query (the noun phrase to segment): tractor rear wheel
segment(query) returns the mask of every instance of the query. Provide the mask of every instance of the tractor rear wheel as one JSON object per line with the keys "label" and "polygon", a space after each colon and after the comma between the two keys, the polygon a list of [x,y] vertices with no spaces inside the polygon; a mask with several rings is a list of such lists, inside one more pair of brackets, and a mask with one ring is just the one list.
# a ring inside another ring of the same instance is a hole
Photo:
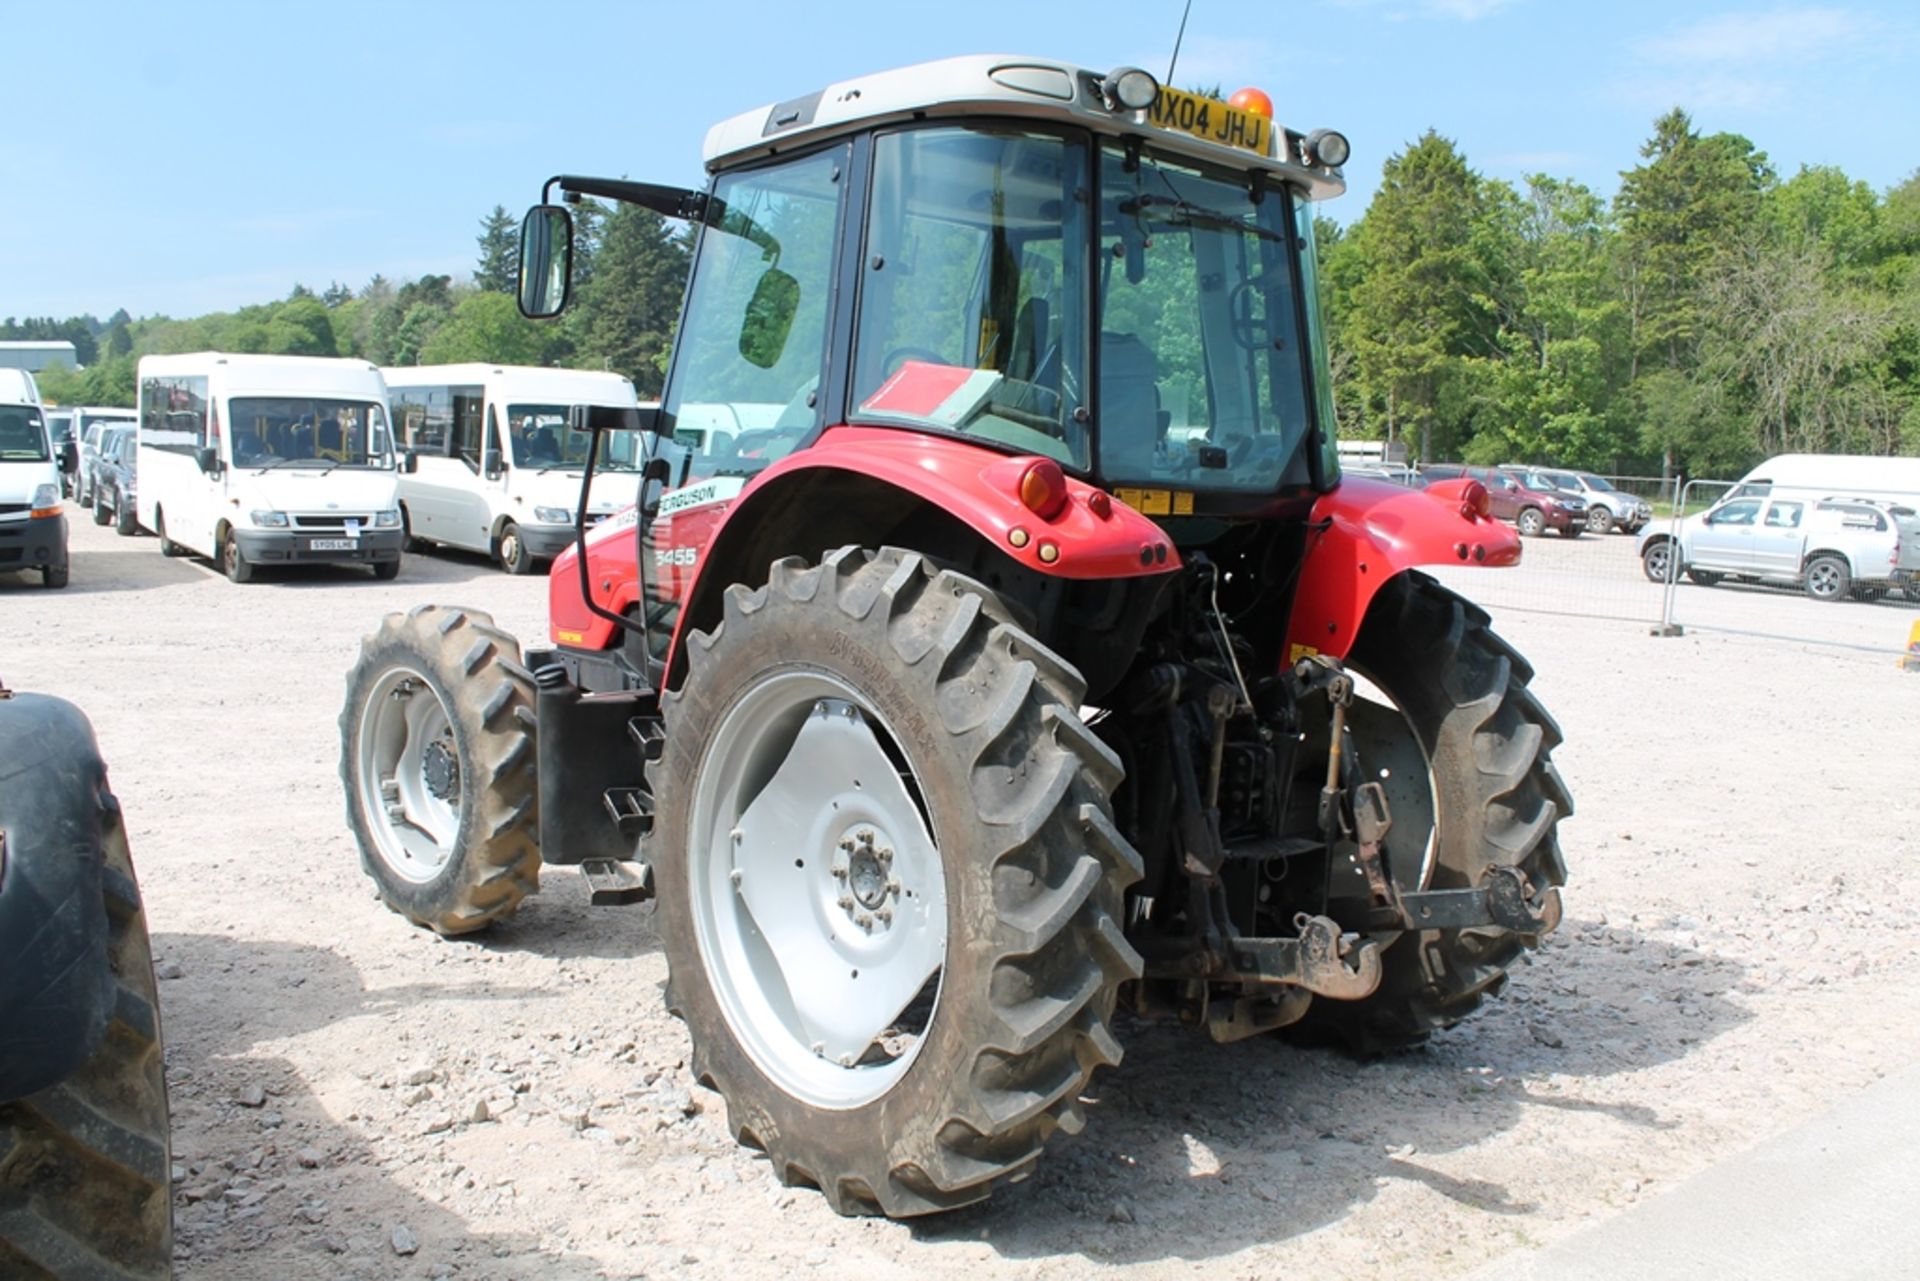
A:
{"label": "tractor rear wheel", "polygon": [[363,641],[359,661],[349,674],[341,721],[341,771],[349,823],[361,849],[362,864],[391,910],[444,935],[469,932],[509,914],[539,886],[534,686],[513,636],[495,627],[489,614],[462,608],[423,606],[385,617],[378,631]]}
{"label": "tractor rear wheel", "polygon": [[[1391,761],[1394,825],[1387,844],[1392,873],[1402,891],[1477,888],[1488,867],[1518,867],[1537,896],[1567,878],[1555,825],[1573,811],[1571,798],[1549,758],[1563,735],[1527,687],[1533,669],[1490,628],[1487,614],[1423,574],[1409,573],[1391,583],[1376,597],[1347,663],[1393,701],[1388,717],[1353,715],[1362,766],[1370,772]],[[1455,931],[1410,931],[1393,937],[1382,953],[1384,973],[1378,990],[1358,1002],[1316,999],[1299,1027],[1304,1036],[1330,1036],[1358,1053],[1373,1053],[1419,1045],[1433,1032],[1456,1024],[1505,986],[1508,966],[1540,939],[1489,926]],[[1428,779],[1423,789],[1408,777],[1424,759]]]}
{"label": "tractor rear wheel", "polygon": [[46,1090],[0,1105],[0,1276],[28,1281],[88,1277],[117,1279],[164,1278],[171,1274],[169,1123],[158,1003],[147,925],[118,804],[101,784],[100,847],[108,928],[107,959],[116,986],[113,1011],[104,1040],[80,1069]]}
{"label": "tractor rear wheel", "polygon": [[651,837],[670,1006],[688,1025],[696,1076],[725,1097],[731,1132],[766,1153],[778,1178],[819,1187],[836,1212],[910,1216],[971,1203],[1030,1171],[1051,1133],[1081,1127],[1080,1093],[1093,1070],[1121,1057],[1110,1025],[1120,984],[1139,975],[1140,959],[1121,934],[1123,890],[1142,873],[1138,856],[1111,823],[1109,796],[1122,777],[1118,761],[1078,717],[1083,678],[1020,628],[994,592],[907,551],[848,547],[811,566],[794,557],[773,563],[764,587],[730,586],[719,626],[691,638],[685,683],[665,698],[666,750],[650,771],[660,805]]}

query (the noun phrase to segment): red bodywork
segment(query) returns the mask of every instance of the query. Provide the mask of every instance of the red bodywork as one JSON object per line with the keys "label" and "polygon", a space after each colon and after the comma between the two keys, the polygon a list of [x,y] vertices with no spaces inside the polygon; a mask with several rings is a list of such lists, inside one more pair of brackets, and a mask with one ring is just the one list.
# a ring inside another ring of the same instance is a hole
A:
{"label": "red bodywork", "polygon": [[[841,426],[827,430],[813,446],[775,462],[743,483],[723,478],[697,480],[667,495],[650,532],[653,560],[648,569],[648,588],[659,597],[681,603],[690,598],[708,548],[735,514],[751,519],[755,496],[803,469],[832,469],[857,473],[915,494],[956,517],[1010,557],[1038,573],[1068,579],[1114,579],[1170,572],[1180,567],[1179,555],[1160,526],[1079,479],[1066,478],[1067,503],[1045,520],[1020,502],[1020,481],[1036,457],[1007,455],[947,437],[890,429]],[[634,511],[629,507],[588,533],[589,574],[599,604],[618,613],[634,605],[637,597],[634,557]],[[570,548],[555,560],[550,578],[549,611],[552,640],[574,648],[601,649],[613,644],[614,625],[590,612],[579,597],[575,550]],[[682,615],[673,639],[676,652],[686,620]]]}
{"label": "red bodywork", "polygon": [[1484,487],[1473,481],[1442,482],[1420,492],[1382,481],[1351,477],[1314,503],[1306,557],[1287,630],[1287,661],[1313,652],[1341,658],[1349,652],[1373,597],[1394,575],[1419,565],[1449,563],[1500,567],[1519,563],[1521,542],[1513,531],[1486,514]]}

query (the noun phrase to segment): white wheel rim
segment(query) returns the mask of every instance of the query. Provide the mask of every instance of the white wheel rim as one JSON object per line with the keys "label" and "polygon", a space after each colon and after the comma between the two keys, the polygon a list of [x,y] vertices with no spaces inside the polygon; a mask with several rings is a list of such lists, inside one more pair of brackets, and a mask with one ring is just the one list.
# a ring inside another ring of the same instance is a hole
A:
{"label": "white wheel rim", "polygon": [[848,1109],[870,1102],[893,1088],[917,1057],[932,1024],[948,937],[944,866],[915,793],[919,785],[882,744],[898,741],[875,710],[851,686],[816,670],[784,670],[764,677],[734,703],[715,731],[695,772],[685,858],[696,941],[706,976],[734,1036],[763,1073],[785,1092],[821,1108]]}
{"label": "white wheel rim", "polygon": [[412,883],[428,883],[440,874],[452,856],[460,824],[462,786],[449,713],[426,676],[408,667],[386,669],[372,686],[362,706],[356,752],[356,785],[378,857],[394,874]]}

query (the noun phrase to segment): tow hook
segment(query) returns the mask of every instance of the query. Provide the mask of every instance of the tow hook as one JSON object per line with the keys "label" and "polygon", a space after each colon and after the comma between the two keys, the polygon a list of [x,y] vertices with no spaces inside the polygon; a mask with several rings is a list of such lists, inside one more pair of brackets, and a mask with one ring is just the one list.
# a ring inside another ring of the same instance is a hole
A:
{"label": "tow hook", "polygon": [[1478,888],[1401,895],[1399,928],[1418,929],[1456,929],[1496,926],[1529,938],[1538,938],[1554,931],[1563,917],[1559,889],[1550,886],[1536,896],[1523,872],[1511,866],[1497,865],[1487,869]]}
{"label": "tow hook", "polygon": [[1237,938],[1228,943],[1232,971],[1217,977],[1299,987],[1317,995],[1350,1001],[1368,996],[1378,987],[1382,973],[1378,942],[1343,932],[1338,924],[1328,917],[1300,915],[1294,919],[1300,933],[1297,939]]}

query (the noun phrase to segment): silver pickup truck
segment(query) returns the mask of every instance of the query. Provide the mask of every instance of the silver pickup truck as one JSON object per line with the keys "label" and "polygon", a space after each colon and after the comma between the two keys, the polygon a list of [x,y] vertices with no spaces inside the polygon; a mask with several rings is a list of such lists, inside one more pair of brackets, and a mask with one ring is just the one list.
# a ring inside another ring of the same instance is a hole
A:
{"label": "silver pickup truck", "polygon": [[1647,578],[1663,583],[1682,573],[1699,585],[1710,586],[1724,579],[1795,583],[1817,600],[1875,600],[1898,587],[1912,599],[1920,599],[1920,519],[1909,508],[1879,501],[1793,492],[1751,496],[1732,495],[1709,510],[1681,521],[1677,529],[1659,524],[1642,534],[1638,549]]}

